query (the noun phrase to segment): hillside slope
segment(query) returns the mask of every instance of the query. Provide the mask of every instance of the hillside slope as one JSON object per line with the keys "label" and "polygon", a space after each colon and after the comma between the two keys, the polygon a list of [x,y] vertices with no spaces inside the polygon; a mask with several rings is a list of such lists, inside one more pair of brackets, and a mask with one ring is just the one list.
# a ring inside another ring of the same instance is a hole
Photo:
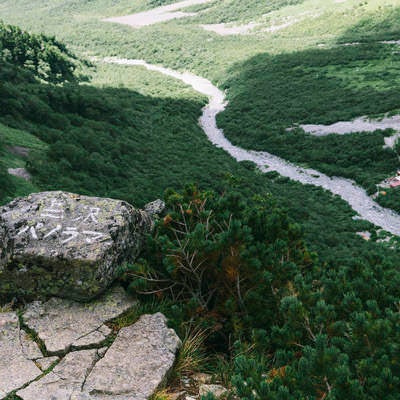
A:
{"label": "hillside slope", "polygon": [[[398,1],[380,0],[335,2],[322,0],[251,2],[216,0],[205,6],[194,7],[198,15],[138,29],[101,21],[107,17],[127,14],[161,5],[159,1],[80,0],[45,2],[38,0],[4,1],[0,5],[0,17],[36,32],[43,31],[66,40],[79,57],[60,47],[60,61],[73,62],[73,76],[53,81],[25,60],[17,67],[11,64],[6,51],[0,67],[0,139],[2,168],[0,172],[1,202],[32,190],[60,189],[95,195],[122,198],[139,206],[160,196],[169,186],[179,189],[166,191],[167,215],[158,223],[144,259],[126,269],[123,282],[142,302],[143,307],[164,307],[173,325],[183,334],[188,325],[210,332],[204,346],[211,357],[206,366],[243,400],[286,400],[397,399],[400,390],[399,325],[400,252],[398,239],[359,219],[344,201],[319,187],[294,182],[273,172],[264,175],[251,162],[238,162],[208,141],[197,123],[206,99],[176,80],[136,67],[84,63],[78,60],[95,54],[100,61],[106,56],[140,58],[180,70],[188,69],[208,78],[225,90],[231,103],[217,121],[231,139],[249,148],[271,151],[299,163],[317,166],[327,173],[351,177],[368,189],[398,168],[397,152],[382,148],[384,138],[394,132],[357,133],[344,136],[313,137],[300,129],[285,130],[300,123],[329,123],[362,115],[377,116],[398,112],[398,45],[379,41],[399,40]],[[221,36],[203,29],[200,25],[226,23],[237,26],[251,22],[259,24],[250,34]],[[33,176],[30,188],[4,173],[7,166],[26,166]],[[16,158],[9,150],[14,145],[31,149],[27,159]],[[186,273],[192,267],[207,279],[198,281]],[[292,17],[299,21],[277,30],[267,29],[287,22]],[[29,39],[30,34],[17,35]]]}

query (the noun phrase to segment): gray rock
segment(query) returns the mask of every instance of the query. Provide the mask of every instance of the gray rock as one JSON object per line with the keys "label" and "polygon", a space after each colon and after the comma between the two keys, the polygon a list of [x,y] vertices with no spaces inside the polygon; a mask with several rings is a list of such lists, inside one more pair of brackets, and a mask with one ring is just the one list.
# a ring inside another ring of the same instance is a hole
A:
{"label": "gray rock", "polygon": [[210,384],[212,380],[212,376],[211,374],[201,373],[200,372],[198,373],[193,374],[192,379],[198,384]]}
{"label": "gray rock", "polygon": [[49,354],[63,354],[72,348],[97,345],[104,341],[111,331],[104,323],[119,316],[135,305],[136,303],[129,299],[122,288],[116,287],[100,298],[90,303],[84,304],[65,299],[53,298],[44,303],[40,302],[34,302],[28,305],[22,316],[24,323],[38,335],[39,339],[43,341]]}
{"label": "gray rock", "polygon": [[27,181],[29,181],[31,180],[31,176],[29,172],[24,168],[8,168],[8,171],[7,169],[8,174],[18,177],[19,177]]}
{"label": "gray rock", "polygon": [[221,385],[215,384],[201,384],[199,387],[199,393],[200,397],[205,396],[209,393],[213,394],[216,398],[219,398],[228,393],[227,389]]}
{"label": "gray rock", "polygon": [[80,395],[81,389],[87,375],[93,367],[98,358],[97,352],[94,348],[93,350],[85,350],[68,353],[53,370],[38,381],[33,382],[25,388],[17,392],[18,396],[25,400],[70,400],[73,395]]}
{"label": "gray rock", "polygon": [[22,352],[27,359],[34,360],[44,357],[40,350],[37,344],[25,331],[21,330],[19,332],[21,348]]}
{"label": "gray rock", "polygon": [[55,356],[51,356],[53,357],[44,357],[36,360],[35,362],[38,367],[43,371],[45,371],[48,369],[55,363],[59,360],[59,357]]}
{"label": "gray rock", "polygon": [[0,313],[0,399],[5,398],[10,392],[19,388],[28,383],[40,375],[43,372],[36,366],[34,362],[28,359],[24,353],[20,339],[20,332],[18,318],[14,312]]}
{"label": "gray rock", "polygon": [[175,354],[181,343],[175,332],[167,327],[165,317],[160,313],[152,315],[143,315],[134,325],[121,329],[116,339],[105,355],[95,366],[88,376],[83,387],[83,392],[89,393],[93,399],[115,399],[144,400],[149,398],[164,381],[174,362]]}
{"label": "gray rock", "polygon": [[134,260],[141,250],[146,235],[152,227],[152,221],[148,213],[134,208],[126,202],[110,199],[83,196],[59,191],[33,194],[25,198],[16,199],[0,209],[0,297],[6,299],[16,294],[31,298],[41,295],[62,297],[86,301],[91,299],[106,289],[116,277],[120,265],[125,262]]}
{"label": "gray rock", "polygon": [[165,202],[160,199],[158,199],[154,201],[146,204],[144,208],[144,209],[147,213],[153,217],[159,215],[164,211],[165,207],[166,207]]}

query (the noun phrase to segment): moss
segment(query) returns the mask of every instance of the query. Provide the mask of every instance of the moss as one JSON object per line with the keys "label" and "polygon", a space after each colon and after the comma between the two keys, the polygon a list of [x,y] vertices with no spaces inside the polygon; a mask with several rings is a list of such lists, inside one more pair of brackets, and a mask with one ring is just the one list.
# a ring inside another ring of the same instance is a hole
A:
{"label": "moss", "polygon": [[105,285],[97,277],[97,272],[98,268],[95,264],[86,262],[79,260],[51,260],[41,257],[37,257],[31,260],[17,260],[11,263],[1,272],[0,291],[0,302],[4,303],[16,298],[27,301],[57,296],[69,298],[76,300],[90,300],[100,293],[105,290]]}

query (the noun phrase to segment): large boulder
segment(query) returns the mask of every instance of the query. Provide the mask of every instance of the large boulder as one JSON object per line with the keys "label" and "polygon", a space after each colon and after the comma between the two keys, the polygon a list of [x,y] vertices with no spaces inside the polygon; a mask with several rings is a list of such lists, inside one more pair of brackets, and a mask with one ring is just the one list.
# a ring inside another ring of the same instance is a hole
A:
{"label": "large boulder", "polygon": [[105,290],[114,281],[119,266],[125,262],[134,260],[141,250],[147,233],[152,229],[152,218],[144,211],[136,209],[124,201],[86,196],[57,191],[32,194],[28,197],[16,199],[0,209],[0,299],[4,300],[16,295],[31,298],[39,296],[57,296],[82,301],[90,300]]}

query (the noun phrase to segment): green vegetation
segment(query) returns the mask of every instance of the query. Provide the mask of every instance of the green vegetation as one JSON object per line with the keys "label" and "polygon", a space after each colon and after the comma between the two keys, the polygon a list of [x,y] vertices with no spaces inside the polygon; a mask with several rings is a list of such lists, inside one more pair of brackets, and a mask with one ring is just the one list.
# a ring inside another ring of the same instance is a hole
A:
{"label": "green vegetation", "polygon": [[71,81],[76,79],[74,72],[76,67],[74,62],[76,58],[73,54],[68,51],[64,44],[58,41],[53,37],[49,37],[42,34],[38,35],[34,35],[23,31],[17,27],[0,23],[0,58],[4,61],[26,69],[32,71],[34,75],[47,82],[56,83],[60,83],[66,81]]}
{"label": "green vegetation", "polygon": [[200,192],[194,187],[189,187],[182,193],[166,192],[167,211],[165,217],[157,223],[155,236],[150,239],[148,253],[143,261],[131,267],[126,274],[132,291],[156,293],[157,298],[172,298],[176,308],[184,309],[187,320],[209,330],[208,347],[232,351],[233,357],[233,385],[240,399],[342,399],[346,398],[357,399],[396,398],[400,385],[398,287],[399,283],[398,258],[363,245],[365,253],[353,257],[338,255],[328,264],[305,246],[301,230],[272,199],[256,196],[250,199],[228,189],[225,193]]}
{"label": "green vegetation", "polygon": [[199,192],[196,187],[188,187],[181,195],[172,191],[167,192],[165,200],[169,211],[165,218],[159,221],[154,238],[150,240],[148,251],[141,263],[134,265],[128,273],[134,278],[130,286],[131,290],[142,292],[159,290],[159,296],[168,295],[176,302],[181,302],[189,308],[188,312],[204,319],[215,330],[225,335],[244,333],[248,327],[267,326],[273,321],[275,311],[274,306],[279,291],[283,290],[287,284],[287,274],[290,276],[294,268],[307,267],[312,261],[312,257],[301,240],[301,227],[289,222],[286,213],[275,205],[271,199],[259,197],[250,204],[238,193],[228,193],[221,196],[211,192]]}
{"label": "green vegetation", "polygon": [[[3,160],[0,160],[0,202],[7,200],[9,200],[9,196],[13,194],[14,194],[15,188],[10,176],[7,172],[7,168]],[[3,144],[2,139],[0,136],[0,154],[4,154],[4,142]]]}
{"label": "green vegetation", "polygon": [[398,93],[400,83],[396,69],[400,61],[399,54],[388,45],[374,45],[337,47],[327,50],[310,50],[271,57],[266,54],[254,57],[242,65],[236,66],[225,86],[228,90],[230,103],[226,111],[219,116],[219,123],[228,137],[235,143],[251,149],[265,150],[296,163],[305,164],[327,174],[352,178],[365,187],[374,189],[376,184],[395,172],[399,164],[396,152],[383,148],[383,136],[392,134],[383,132],[354,134],[341,136],[331,135],[324,137],[313,137],[299,129],[288,132],[287,128],[306,123],[321,124],[329,124],[339,121],[347,121],[363,115],[373,116],[388,112],[394,112],[399,108]]}
{"label": "green vegetation", "polygon": [[267,1],[249,0],[245,1],[237,0],[219,0],[208,5],[209,9],[201,19],[202,23],[216,23],[239,22],[247,22],[262,15],[285,7],[302,3],[305,0],[273,0]]}
{"label": "green vegetation", "polygon": [[24,179],[9,175],[5,172],[9,168],[22,168],[26,167],[26,158],[25,154],[30,153],[34,153],[38,156],[43,155],[46,148],[45,144],[34,136],[26,132],[10,128],[0,123],[0,140],[2,144],[0,146],[0,171],[1,176],[0,181],[0,203],[5,203],[9,201],[14,197],[24,196],[39,190],[36,186],[30,182],[25,181]]}
{"label": "green vegetation", "polygon": [[[376,40],[378,33],[380,39],[391,40],[400,37],[399,17],[397,18],[400,0],[370,0],[366,3],[358,0],[348,0],[342,3],[331,1],[311,0],[297,1],[295,5],[285,6],[285,1],[243,2],[228,0],[216,0],[207,5],[207,11],[193,18],[172,21],[143,28],[138,30],[122,25],[102,21],[103,18],[128,14],[150,8],[149,0],[123,0],[116,2],[112,0],[70,1],[55,0],[45,3],[41,0],[4,0],[0,6],[0,13],[4,20],[35,32],[45,32],[65,41],[75,51],[82,55],[117,56],[132,58],[143,58],[150,62],[160,63],[179,69],[188,69],[222,84],[226,78],[227,70],[238,62],[242,62],[260,53],[277,54],[311,48],[319,45],[332,46],[340,39],[348,41],[361,39]],[[229,12],[227,5],[235,7],[238,21],[247,20],[245,14],[255,9],[262,14],[265,10],[276,9],[264,17],[254,19],[261,24],[256,35],[222,37],[211,32],[206,32],[198,26],[202,23],[216,23],[220,21],[218,12]],[[294,17],[297,22],[287,28],[274,32],[262,32],[262,28],[286,22]],[[246,8],[247,3],[253,5],[252,9]],[[352,35],[358,39],[350,39]],[[296,16],[300,16],[298,22]]]}
{"label": "green vegetation", "polygon": [[[366,115],[373,116],[399,112],[399,47],[378,41],[400,39],[400,1],[379,0],[335,2],[315,0],[266,2],[223,0],[192,8],[203,11],[198,16],[134,30],[126,26],[102,22],[102,18],[145,10],[168,2],[147,0],[127,1],[100,0],[82,1],[3,0],[0,6],[1,18],[37,32],[32,36],[16,28],[2,26],[8,41],[0,67],[0,203],[33,190],[61,189],[93,195],[122,198],[139,206],[160,196],[169,186],[176,189],[166,191],[167,213],[157,224],[154,237],[150,238],[146,257],[126,271],[121,282],[142,300],[140,311],[163,310],[182,337],[188,326],[208,333],[204,343],[211,358],[202,359],[202,348],[193,338],[181,354],[180,367],[185,374],[199,367],[214,370],[243,399],[312,400],[397,398],[400,386],[398,246],[378,242],[375,227],[364,221],[351,220],[355,213],[339,198],[317,187],[301,185],[272,173],[263,175],[249,162],[238,163],[208,142],[196,121],[206,100],[184,85],[141,68],[99,64],[94,68],[80,61],[59,41],[39,34],[43,31],[66,41],[80,58],[92,55],[140,58],[182,70],[188,69],[206,77],[227,90],[230,105],[217,121],[232,140],[251,149],[265,150],[332,175],[349,176],[371,191],[374,185],[398,169],[397,153],[382,148],[383,140],[391,131],[322,137],[307,136],[301,129],[285,130],[300,123],[330,123]],[[201,29],[199,23],[246,22],[253,21],[261,24],[251,36],[221,37]],[[6,167],[26,167],[34,175],[32,184],[6,174]],[[398,191],[391,190],[377,201],[398,210]],[[139,315],[137,310],[114,322],[116,328],[132,322]],[[262,30],[291,20],[297,20],[285,29],[271,33]],[[30,149],[27,159],[9,151],[15,145]],[[372,231],[371,241],[365,241],[355,233],[359,231]],[[51,58],[44,52],[29,52],[31,48],[50,48]],[[90,82],[81,82],[78,73],[92,76]],[[198,183],[183,190],[187,182]],[[21,60],[16,49],[23,49]],[[368,43],[345,45],[354,41]]]}
{"label": "green vegetation", "polygon": [[400,213],[400,192],[399,188],[388,188],[390,189],[385,189],[386,194],[379,194],[379,195],[376,199],[377,202],[384,207],[393,209],[394,210],[399,213]]}

